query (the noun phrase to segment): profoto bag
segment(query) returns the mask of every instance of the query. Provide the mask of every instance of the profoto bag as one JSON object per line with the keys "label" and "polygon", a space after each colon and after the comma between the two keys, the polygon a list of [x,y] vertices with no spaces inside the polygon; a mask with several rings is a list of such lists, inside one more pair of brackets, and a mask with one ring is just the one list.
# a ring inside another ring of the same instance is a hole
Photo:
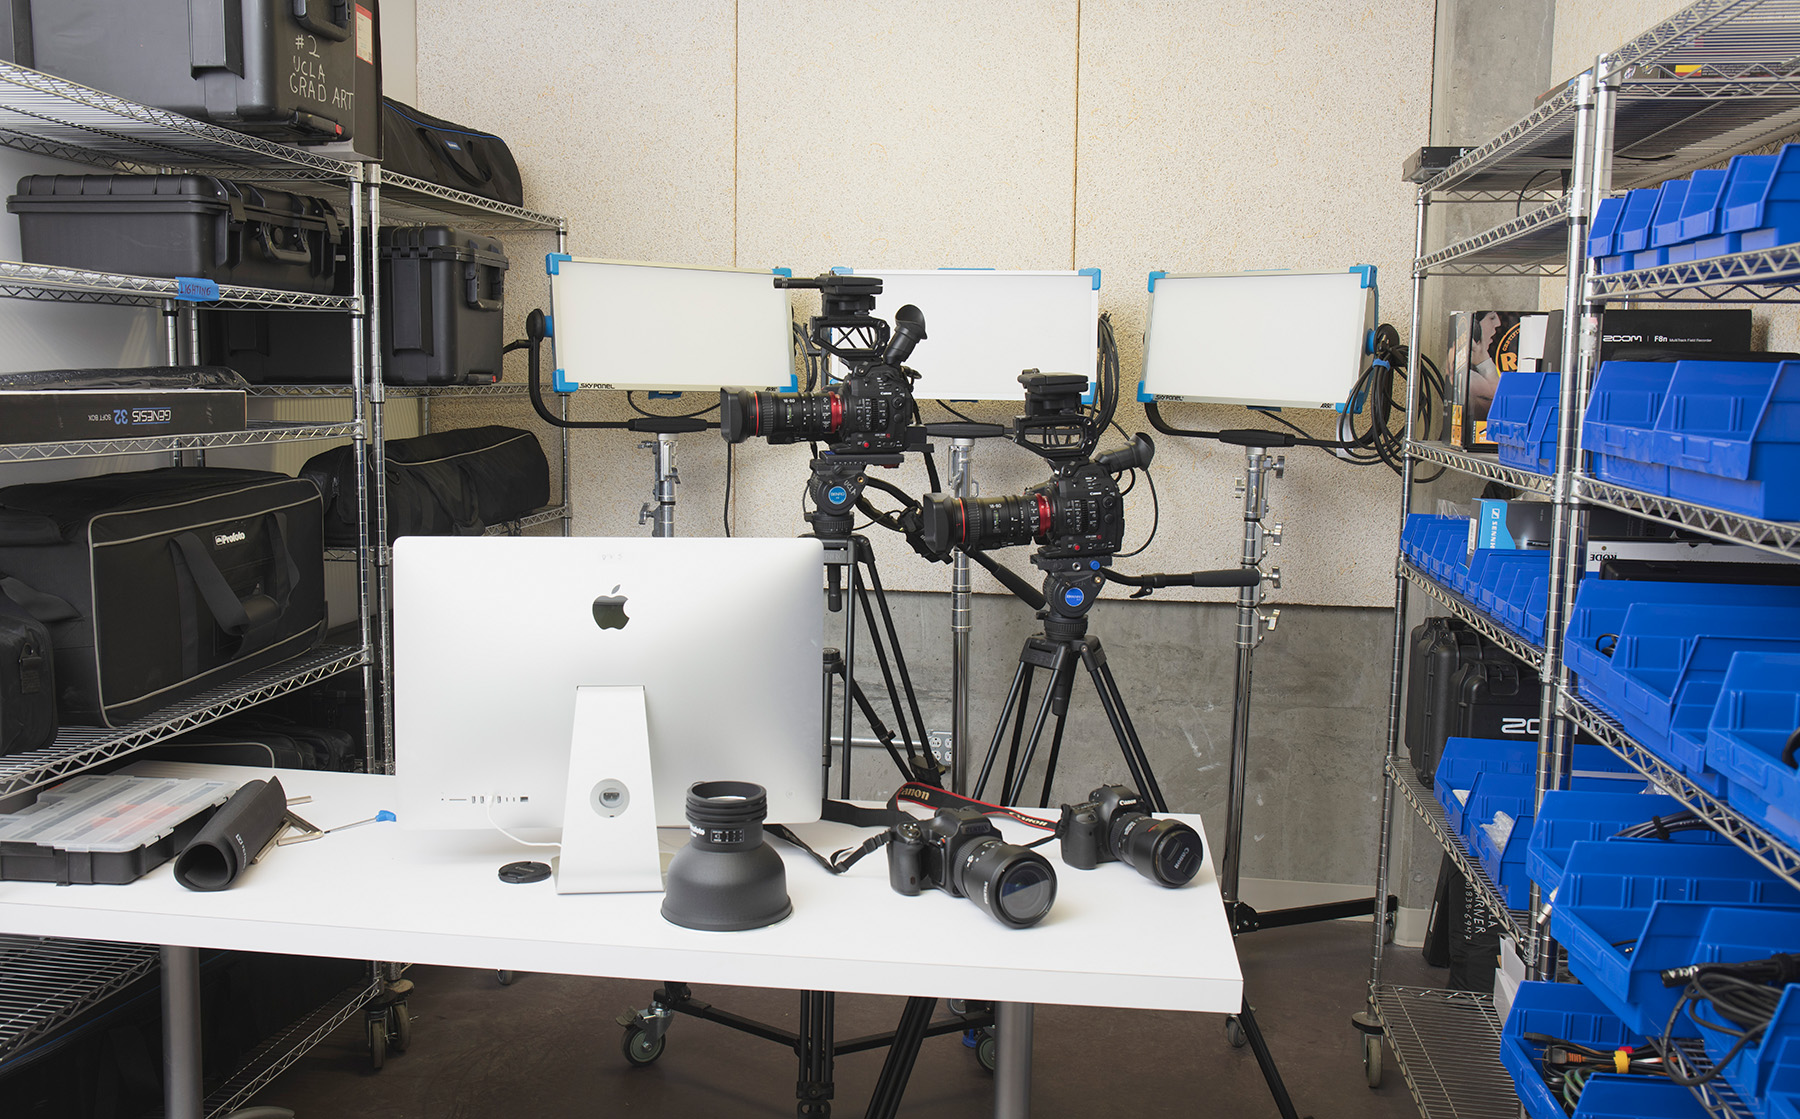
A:
{"label": "profoto bag", "polygon": [[325,627],[320,494],[312,482],[260,471],[176,467],[10,487],[0,491],[0,566],[9,596],[48,626],[54,649],[58,713],[64,723],[118,727],[244,673],[297,656],[316,645]]}
{"label": "profoto bag", "polygon": [[[407,535],[480,535],[487,527],[517,519],[549,503],[549,464],[535,435],[524,430],[499,425],[449,431],[384,443],[386,481],[388,542]],[[347,547],[357,544],[356,480],[352,447],[343,445],[315,456],[301,468],[301,477],[315,483],[326,498],[325,541],[328,546]],[[378,536],[371,524],[369,539]]]}

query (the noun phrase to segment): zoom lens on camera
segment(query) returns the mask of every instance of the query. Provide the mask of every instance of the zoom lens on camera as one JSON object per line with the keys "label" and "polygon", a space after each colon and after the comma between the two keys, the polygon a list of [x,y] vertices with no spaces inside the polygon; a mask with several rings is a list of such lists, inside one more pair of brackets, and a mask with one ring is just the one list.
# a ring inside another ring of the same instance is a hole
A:
{"label": "zoom lens on camera", "polygon": [[1020,928],[1033,926],[1047,914],[1056,896],[1056,881],[1052,865],[1035,851],[1003,841],[997,827],[976,808],[943,808],[929,821],[906,821],[894,826],[888,847],[890,883],[897,892],[911,896],[933,887],[955,896],[968,898],[1005,925]]}
{"label": "zoom lens on camera", "polygon": [[1144,809],[1140,796],[1124,785],[1113,785],[1095,789],[1085,803],[1063,806],[1058,831],[1064,862],[1079,869],[1092,869],[1103,862],[1120,861],[1166,888],[1183,886],[1197,875],[1204,860],[1204,844],[1197,831],[1180,821],[1154,817]]}

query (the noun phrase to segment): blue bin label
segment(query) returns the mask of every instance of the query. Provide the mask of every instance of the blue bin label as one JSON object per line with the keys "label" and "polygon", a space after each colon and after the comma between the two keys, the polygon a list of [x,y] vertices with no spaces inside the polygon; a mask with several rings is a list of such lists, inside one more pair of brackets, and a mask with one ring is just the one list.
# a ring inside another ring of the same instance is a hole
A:
{"label": "blue bin label", "polygon": [[176,299],[196,302],[220,300],[221,296],[219,286],[215,281],[201,278],[185,277],[176,277]]}

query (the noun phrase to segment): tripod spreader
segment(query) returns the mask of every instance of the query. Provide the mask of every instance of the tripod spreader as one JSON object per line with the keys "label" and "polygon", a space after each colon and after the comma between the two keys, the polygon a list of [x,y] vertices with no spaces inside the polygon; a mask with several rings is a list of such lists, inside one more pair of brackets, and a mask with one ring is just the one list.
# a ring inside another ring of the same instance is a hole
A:
{"label": "tripod spreader", "polygon": [[1175,574],[1159,573],[1131,576],[1116,572],[1109,568],[1101,568],[1101,575],[1108,581],[1138,588],[1132,599],[1147,597],[1157,589],[1174,586],[1209,587],[1255,587],[1262,579],[1261,573],[1253,569],[1239,567],[1235,568]]}

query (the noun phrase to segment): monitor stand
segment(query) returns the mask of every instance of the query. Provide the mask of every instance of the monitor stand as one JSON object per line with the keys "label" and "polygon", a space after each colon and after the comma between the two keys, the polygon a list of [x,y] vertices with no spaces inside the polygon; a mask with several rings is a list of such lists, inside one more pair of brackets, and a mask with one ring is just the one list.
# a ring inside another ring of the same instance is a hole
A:
{"label": "monitor stand", "polygon": [[576,688],[574,715],[560,857],[557,861],[556,888],[559,893],[659,892],[663,889],[644,691],[641,686],[585,686]]}

